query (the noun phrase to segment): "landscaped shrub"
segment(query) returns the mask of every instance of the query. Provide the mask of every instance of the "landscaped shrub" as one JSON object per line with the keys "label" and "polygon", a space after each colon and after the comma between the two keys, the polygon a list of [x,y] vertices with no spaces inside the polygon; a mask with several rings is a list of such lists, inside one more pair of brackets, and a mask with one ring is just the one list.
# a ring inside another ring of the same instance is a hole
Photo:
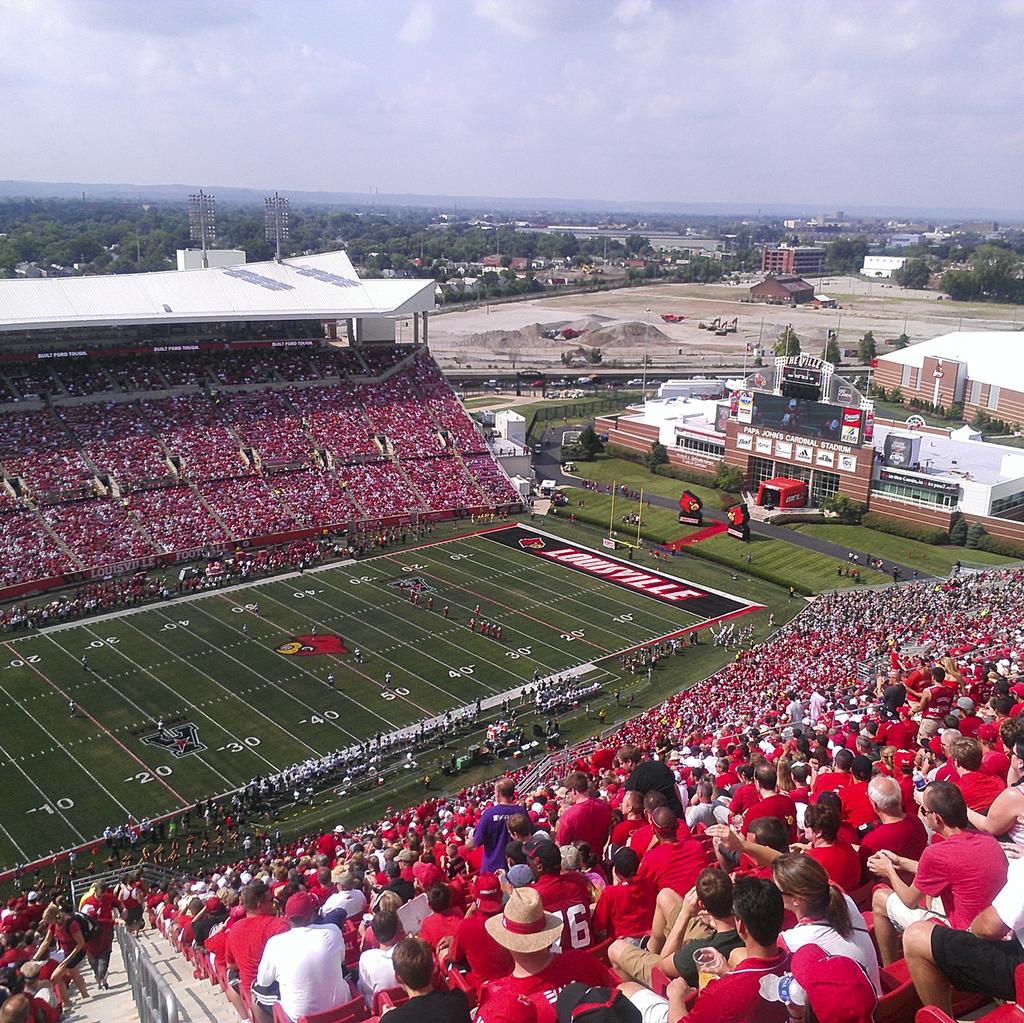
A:
{"label": "landscaped shrub", "polygon": [[862,517],[861,524],[870,528],[893,535],[909,539],[917,540],[932,545],[946,545],[949,541],[949,534],[945,531],[938,528],[898,520],[878,513],[868,512]]}

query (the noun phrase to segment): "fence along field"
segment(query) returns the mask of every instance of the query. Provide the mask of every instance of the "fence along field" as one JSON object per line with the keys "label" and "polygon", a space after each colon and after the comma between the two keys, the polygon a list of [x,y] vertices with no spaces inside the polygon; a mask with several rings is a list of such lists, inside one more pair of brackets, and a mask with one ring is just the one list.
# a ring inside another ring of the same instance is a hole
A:
{"label": "fence along field", "polygon": [[[106,826],[168,813],[299,762],[360,743],[444,712],[509,692],[541,678],[601,661],[600,679],[621,683],[618,653],[716,618],[758,609],[758,605],[630,565],[540,532],[516,526],[224,591],[210,593],[5,641],[0,656],[0,763],[6,767],[5,813],[0,820],[0,867],[11,867],[94,841]],[[479,622],[501,627],[501,637],[481,635]],[[694,593],[682,600],[664,599],[689,587]]]}

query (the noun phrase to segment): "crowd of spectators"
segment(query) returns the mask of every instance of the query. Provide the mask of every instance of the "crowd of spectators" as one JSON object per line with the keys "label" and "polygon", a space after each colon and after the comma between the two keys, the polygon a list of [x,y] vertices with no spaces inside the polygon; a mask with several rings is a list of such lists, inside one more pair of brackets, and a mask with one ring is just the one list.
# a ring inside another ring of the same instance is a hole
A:
{"label": "crowd of spectators", "polygon": [[46,409],[12,411],[0,413],[0,467],[6,476],[23,478],[33,490],[41,493],[66,492],[87,488],[89,480],[93,473],[76,448],[74,440],[61,423]]}
{"label": "crowd of spectators", "polygon": [[[21,543],[0,571],[0,585],[93,568],[267,534],[405,514],[513,503],[518,500],[497,464],[484,451],[482,435],[450,390],[428,354],[386,345],[363,357],[354,350],[271,349],[176,353],[74,364],[80,382],[103,378],[105,396],[117,381],[127,387],[191,387],[190,392],[132,400],[73,403],[58,400],[68,389],[55,386],[46,407],[0,412],[0,470],[7,481],[0,492],[0,514],[22,508],[25,515],[11,521],[10,539]],[[25,371],[59,384],[57,368],[29,366]],[[322,381],[278,390],[258,386],[264,382]],[[455,454],[475,451],[468,465]],[[236,384],[259,387],[255,390],[227,390]],[[392,373],[376,383],[366,374]]]}
{"label": "crowd of spectators", "polygon": [[[898,996],[908,1023],[917,1003],[950,1009],[1014,997],[1014,968],[1023,962],[1024,902],[1024,571],[991,572],[877,591],[819,596],[790,624],[707,680],[628,721],[609,743],[590,742],[526,785],[522,770],[493,784],[424,798],[364,829],[336,828],[287,844],[267,836],[221,867],[197,872],[189,885],[146,894],[153,920],[254,1019],[267,1020],[276,1001],[290,1018],[362,998],[364,1016],[396,1003],[393,1019],[465,1020],[473,1007],[481,1023],[567,1019],[588,988],[609,988],[601,997],[647,1023],[682,1020],[872,1020],[877,1007]],[[218,922],[198,941],[203,913],[215,914]]]}
{"label": "crowd of spectators", "polygon": [[52,533],[71,549],[84,566],[102,567],[153,555],[153,545],[140,529],[121,501],[107,498],[93,499],[47,506],[42,509],[42,514]]}
{"label": "crowd of spectators", "polygon": [[124,492],[140,481],[168,477],[168,466],[164,454],[135,402],[107,402],[59,406],[58,413],[64,424],[82,446],[85,456],[100,473],[110,475]]}

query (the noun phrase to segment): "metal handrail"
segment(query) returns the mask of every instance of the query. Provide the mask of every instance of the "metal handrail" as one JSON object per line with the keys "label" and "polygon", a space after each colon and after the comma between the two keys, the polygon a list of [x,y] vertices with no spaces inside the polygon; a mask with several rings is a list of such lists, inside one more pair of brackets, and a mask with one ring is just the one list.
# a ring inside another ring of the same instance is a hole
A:
{"label": "metal handrail", "polygon": [[135,937],[122,926],[117,926],[116,935],[121,951],[134,1002],[139,1014],[139,1023],[181,1023],[186,1018],[175,995]]}

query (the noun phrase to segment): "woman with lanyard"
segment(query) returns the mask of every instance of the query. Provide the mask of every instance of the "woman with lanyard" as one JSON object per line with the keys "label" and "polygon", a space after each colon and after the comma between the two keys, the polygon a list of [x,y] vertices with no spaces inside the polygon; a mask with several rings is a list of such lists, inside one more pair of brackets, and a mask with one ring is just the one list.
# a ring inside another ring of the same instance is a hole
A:
{"label": "woman with lanyard", "polygon": [[44,913],[41,922],[46,929],[46,933],[33,958],[34,961],[43,961],[48,958],[59,959],[59,964],[50,977],[50,981],[57,989],[67,977],[73,982],[82,998],[87,998],[89,994],[86,984],[78,968],[87,954],[86,940],[79,924],[73,915],[54,904],[49,906]]}
{"label": "woman with lanyard", "polygon": [[857,962],[864,970],[877,995],[881,993],[878,959],[861,914],[851,899],[829,881],[828,875],[821,864],[802,853],[792,853],[775,860],[772,866],[772,880],[782,894],[785,907],[798,918],[795,926],[781,932],[779,941],[792,953],[805,945],[816,944],[830,954],[845,956]]}

